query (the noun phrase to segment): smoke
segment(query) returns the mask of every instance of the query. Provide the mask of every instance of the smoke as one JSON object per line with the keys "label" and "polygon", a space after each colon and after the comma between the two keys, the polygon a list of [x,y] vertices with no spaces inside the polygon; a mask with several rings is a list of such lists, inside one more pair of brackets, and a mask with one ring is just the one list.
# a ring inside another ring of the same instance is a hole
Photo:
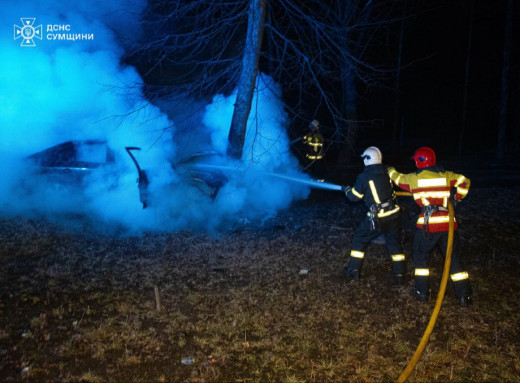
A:
{"label": "smoke", "polygon": [[[199,131],[190,133],[176,129],[175,117],[164,114],[159,107],[147,101],[139,88],[142,80],[134,68],[123,65],[120,59],[127,41],[140,37],[139,16],[146,3],[138,0],[119,0],[115,2],[85,0],[75,3],[60,1],[51,2],[23,1],[4,6],[0,19],[3,31],[0,37],[0,150],[3,181],[0,185],[0,208],[3,215],[43,216],[65,225],[70,224],[71,215],[89,217],[103,233],[118,230],[133,234],[145,231],[213,230],[241,219],[265,218],[290,205],[294,200],[307,198],[309,187],[268,176],[274,172],[301,177],[297,160],[289,154],[289,141],[285,132],[289,121],[283,109],[280,88],[267,76],[259,76],[248,128],[242,161],[222,163],[227,147],[227,139],[236,93],[229,96],[215,95],[200,117]],[[74,182],[41,174],[41,168],[27,161],[28,156],[58,144],[71,141],[95,140],[106,142],[110,152],[77,154],[110,160],[107,165],[98,167]],[[214,194],[210,187],[181,166],[175,165],[185,154],[193,154],[201,149],[222,154],[219,162],[211,161],[216,172],[225,175],[226,181]],[[14,39],[12,26],[22,26],[21,17],[35,18],[34,27],[42,25],[43,39],[34,38],[35,47],[20,46],[21,39]],[[137,169],[125,150],[126,146],[141,147],[135,153],[138,163],[148,174],[150,207],[142,210],[137,183]],[[83,36],[75,41],[57,38],[68,33]],[[199,138],[198,142],[182,139],[186,134]],[[55,30],[47,30],[47,25],[56,26]],[[193,103],[186,99],[186,108]]]}

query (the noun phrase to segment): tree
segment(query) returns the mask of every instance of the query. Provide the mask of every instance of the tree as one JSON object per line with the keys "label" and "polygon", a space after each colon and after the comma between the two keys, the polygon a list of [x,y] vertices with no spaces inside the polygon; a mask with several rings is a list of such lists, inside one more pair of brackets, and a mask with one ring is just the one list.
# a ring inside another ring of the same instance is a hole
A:
{"label": "tree", "polygon": [[[147,12],[143,17],[147,40],[139,42],[128,55],[128,60],[140,68],[148,84],[147,93],[152,99],[168,92],[198,96],[211,96],[218,92],[227,93],[238,88],[237,100],[229,134],[230,145],[228,153],[235,157],[240,157],[257,74],[259,70],[266,72],[283,87],[290,102],[286,105],[295,123],[303,121],[307,124],[319,112],[329,114],[335,138],[347,136],[349,119],[357,115],[353,109],[356,100],[354,77],[367,86],[372,86],[391,73],[391,68],[371,63],[373,51],[379,49],[376,42],[381,41],[382,53],[386,48],[385,41],[375,38],[390,23],[391,1],[369,2],[358,0],[349,0],[344,8],[337,9],[339,2],[276,0],[237,0],[223,1],[195,0],[152,0]],[[349,102],[345,103],[344,92],[338,92],[338,85],[347,91]],[[261,45],[265,39],[267,50]]]}
{"label": "tree", "polygon": [[289,0],[274,0],[268,9],[273,15],[267,18],[273,22],[266,26],[266,38],[274,47],[274,56],[264,58],[276,62],[274,76],[290,93],[290,97],[294,100],[291,104],[291,111],[295,121],[306,128],[309,121],[320,115],[325,115],[332,126],[328,133],[329,139],[349,145],[357,127],[362,126],[358,109],[358,85],[366,88],[381,86],[383,81],[392,75],[392,68],[378,62],[388,61],[383,58],[387,51],[386,40],[379,38],[388,33],[387,27],[395,21],[392,17],[392,2],[349,0],[329,2],[314,0],[296,3]]}
{"label": "tree", "polygon": [[248,12],[248,25],[242,63],[241,73],[238,85],[237,96],[235,107],[230,127],[229,138],[228,154],[235,158],[240,159],[242,155],[243,147],[246,133],[247,123],[251,107],[256,80],[258,72],[259,59],[265,23],[266,4],[266,0],[250,0],[250,4]]}
{"label": "tree", "polygon": [[462,110],[461,127],[459,135],[458,152],[458,156],[461,157],[462,155],[465,129],[467,124],[467,106],[468,102],[469,82],[470,74],[471,52],[473,33],[474,4],[475,3],[470,2],[469,24],[468,33],[465,68],[464,79],[463,101]]}
{"label": "tree", "polygon": [[393,125],[392,134],[392,149],[394,152],[397,147],[397,136],[400,124],[401,117],[400,112],[401,105],[400,104],[400,82],[402,63],[403,51],[404,39],[405,21],[407,9],[406,0],[405,0],[403,8],[403,14],[402,19],[400,23],[400,29],[398,46],[397,63],[396,68],[395,91],[395,105]]}
{"label": "tree", "polygon": [[497,150],[497,161],[499,164],[503,163],[505,157],[506,147],[507,110],[509,95],[509,77],[511,60],[513,25],[513,0],[506,0],[506,14],[505,35],[505,39],[503,55],[502,78],[501,98],[500,102],[499,119]]}

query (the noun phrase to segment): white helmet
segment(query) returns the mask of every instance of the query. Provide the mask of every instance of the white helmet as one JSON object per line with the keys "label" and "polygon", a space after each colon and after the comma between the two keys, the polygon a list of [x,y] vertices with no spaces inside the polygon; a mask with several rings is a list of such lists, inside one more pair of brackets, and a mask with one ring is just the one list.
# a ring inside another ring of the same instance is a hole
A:
{"label": "white helmet", "polygon": [[382,162],[382,155],[381,151],[376,147],[372,146],[366,149],[361,156],[363,159],[365,167],[366,166],[376,164],[381,164]]}
{"label": "white helmet", "polygon": [[310,128],[319,129],[320,125],[319,121],[315,119],[316,120],[312,120],[309,126]]}

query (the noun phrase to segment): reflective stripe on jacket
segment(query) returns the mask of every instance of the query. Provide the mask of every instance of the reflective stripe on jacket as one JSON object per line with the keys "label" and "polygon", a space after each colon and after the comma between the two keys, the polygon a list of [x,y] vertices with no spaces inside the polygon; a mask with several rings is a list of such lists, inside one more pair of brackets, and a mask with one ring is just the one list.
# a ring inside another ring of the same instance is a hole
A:
{"label": "reflective stripe on jacket", "polygon": [[[439,167],[430,167],[420,170],[415,173],[403,174],[398,172],[393,168],[388,168],[388,174],[393,182],[402,189],[411,192],[416,203],[422,207],[430,205],[437,205],[447,208],[452,188],[456,189],[455,199],[459,201],[466,197],[470,186],[470,180],[464,176],[450,171],[446,171]],[[436,211],[429,219],[429,232],[449,231],[449,213],[446,211]],[[424,212],[422,212],[419,217],[416,224],[417,228],[423,228],[424,222]],[[455,219],[454,229],[457,229],[457,223]]]}
{"label": "reflective stripe on jacket", "polygon": [[306,157],[312,160],[318,160],[323,158],[323,143],[324,139],[320,132],[315,132],[310,134],[302,137],[304,142],[307,146],[307,150]]}
{"label": "reflective stripe on jacket", "polygon": [[[394,191],[385,166],[381,164],[367,165],[364,171],[359,174],[353,187],[346,192],[346,195],[349,200],[354,201],[364,200],[366,206],[369,210],[373,204],[383,204],[386,202],[395,198]],[[391,208],[382,208],[377,215],[380,218],[384,218],[399,212],[400,208],[397,204],[391,204]]]}

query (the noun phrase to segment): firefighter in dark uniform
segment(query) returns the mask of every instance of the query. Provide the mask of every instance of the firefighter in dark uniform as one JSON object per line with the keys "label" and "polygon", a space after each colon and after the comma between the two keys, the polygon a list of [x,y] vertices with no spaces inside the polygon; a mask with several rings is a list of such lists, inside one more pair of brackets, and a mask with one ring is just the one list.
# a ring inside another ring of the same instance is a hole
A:
{"label": "firefighter in dark uniform", "polygon": [[353,187],[346,186],[342,188],[350,201],[358,201],[363,200],[369,210],[366,217],[356,230],[352,244],[348,264],[343,270],[343,275],[349,279],[359,280],[365,253],[369,243],[381,234],[383,235],[392,261],[394,277],[397,284],[403,285],[406,268],[406,261],[400,240],[401,230],[400,208],[397,204],[392,184],[388,176],[387,169],[382,163],[382,155],[379,149],[375,147],[369,147],[362,154],[365,166],[364,170],[357,178]]}
{"label": "firefighter in dark uniform", "polygon": [[324,140],[323,136],[320,131],[320,124],[318,120],[313,120],[310,124],[308,133],[302,137],[302,141],[305,146],[305,156],[309,161],[313,162],[321,160],[323,157],[323,144]]}
{"label": "firefighter in dark uniform", "polygon": [[[415,201],[421,208],[421,213],[417,221],[413,247],[413,255],[415,287],[412,291],[412,296],[420,301],[428,301],[429,291],[429,280],[430,270],[428,264],[429,255],[438,245],[445,257],[448,243],[449,215],[447,207],[449,199],[453,199],[455,204],[465,198],[470,186],[470,180],[464,176],[444,169],[436,164],[436,156],[434,151],[427,147],[418,148],[412,157],[419,171],[408,174],[401,174],[393,168],[388,169],[389,175],[393,182],[402,189],[411,192]],[[468,274],[461,265],[457,243],[458,235],[455,230],[450,269],[450,278],[453,283],[459,306],[466,307],[472,303],[472,291]],[[456,219],[454,225],[454,230],[458,229]]]}

